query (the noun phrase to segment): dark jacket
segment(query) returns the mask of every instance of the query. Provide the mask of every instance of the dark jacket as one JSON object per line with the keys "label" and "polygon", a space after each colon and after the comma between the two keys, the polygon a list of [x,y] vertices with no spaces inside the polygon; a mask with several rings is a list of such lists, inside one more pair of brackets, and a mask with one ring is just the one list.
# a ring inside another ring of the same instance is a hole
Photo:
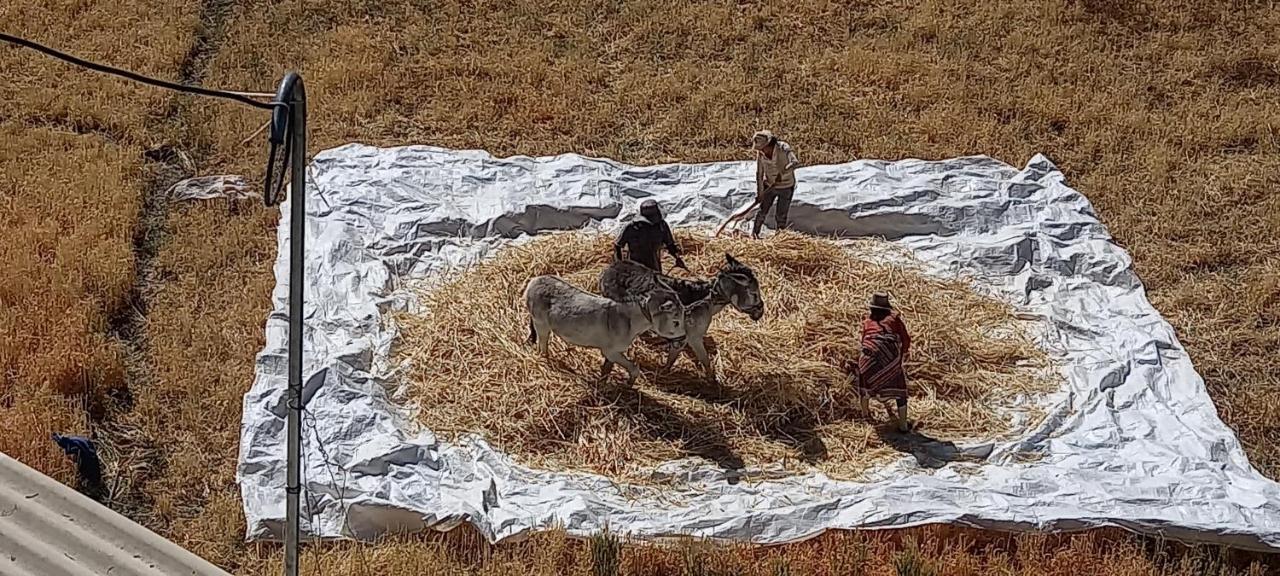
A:
{"label": "dark jacket", "polygon": [[614,250],[615,258],[622,259],[622,248],[626,246],[628,253],[628,258],[656,271],[661,271],[660,251],[664,246],[672,256],[679,257],[679,249],[676,244],[670,228],[665,221],[659,220],[656,224],[642,218],[629,223],[620,234],[614,244]]}

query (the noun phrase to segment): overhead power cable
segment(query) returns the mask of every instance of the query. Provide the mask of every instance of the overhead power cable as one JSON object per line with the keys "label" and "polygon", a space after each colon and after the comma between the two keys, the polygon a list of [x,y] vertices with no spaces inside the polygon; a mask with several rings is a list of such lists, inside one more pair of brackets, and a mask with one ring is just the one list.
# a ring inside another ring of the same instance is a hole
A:
{"label": "overhead power cable", "polygon": [[262,102],[254,98],[274,98],[275,94],[220,90],[187,85],[149,77],[135,72],[89,61],[29,40],[0,32],[0,40],[33,50],[82,68],[120,77],[144,84],[175,91],[229,100],[257,108],[270,110],[285,104],[275,102]]}

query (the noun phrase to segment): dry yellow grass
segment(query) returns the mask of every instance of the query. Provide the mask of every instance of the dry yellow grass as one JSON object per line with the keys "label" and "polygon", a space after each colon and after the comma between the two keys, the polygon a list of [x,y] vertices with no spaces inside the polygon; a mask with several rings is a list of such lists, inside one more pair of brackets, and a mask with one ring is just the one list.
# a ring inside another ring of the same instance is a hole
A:
{"label": "dry yellow grass", "polygon": [[[308,81],[316,149],[356,140],[385,145],[413,142],[488,149],[498,154],[582,152],[633,162],[739,159],[749,131],[767,125],[794,144],[806,162],[838,162],[854,158],[945,157],[982,152],[1016,164],[1043,151],[1063,168],[1070,182],[1090,197],[1111,231],[1131,253],[1156,305],[1176,326],[1228,424],[1237,431],[1256,467],[1275,478],[1280,465],[1280,219],[1280,57],[1274,41],[1280,8],[1263,1],[1050,0],[1034,2],[956,0],[764,3],[536,1],[526,2],[271,2],[235,1],[209,52],[208,86],[269,89],[286,67],[301,67]],[[134,430],[128,453],[152,463],[128,499],[144,509],[137,516],[199,554],[241,573],[272,573],[279,560],[271,547],[244,546],[234,473],[240,394],[248,386],[268,304],[274,215],[262,209],[211,203],[182,209],[168,217],[169,240],[160,245],[161,283],[147,294],[146,359],[165,376],[129,384],[141,410],[118,420]],[[169,97],[95,76],[68,76],[69,68],[0,47],[0,118],[11,125],[101,132],[140,147],[164,141],[190,152],[202,172],[257,172],[264,146],[240,144],[263,116],[223,104],[180,109],[181,134],[153,130],[149,115]],[[173,78],[191,45],[197,7],[189,3],[89,1],[0,4],[0,27],[99,58]],[[583,548],[558,544],[554,536],[500,549],[406,540],[378,547],[319,549],[325,567],[334,573],[376,566],[381,573],[572,573],[583,566]],[[991,574],[1177,574],[1122,538],[1114,544],[1087,535],[1061,539],[1016,538],[1017,553],[957,542],[955,534],[922,531],[929,544],[966,550],[954,556]],[[23,395],[26,422],[71,424],[83,419],[59,399],[3,372],[7,387]],[[0,422],[0,442],[33,447],[38,468],[67,476],[38,429],[15,423],[8,411]],[[835,552],[821,544],[803,544],[768,552],[793,559],[792,574]],[[875,548],[867,574],[890,574],[891,548]],[[49,181],[18,190],[21,195],[50,196],[68,192]],[[683,571],[676,554],[647,573]],[[63,330],[50,337],[70,348],[82,334]],[[80,98],[52,99],[55,79]],[[732,551],[715,565],[754,558]],[[951,552],[927,552],[937,561]]]}
{"label": "dry yellow grass", "polygon": [[[112,326],[130,312],[136,279],[134,250],[146,174],[141,150],[157,135],[147,130],[152,107],[163,101],[163,92],[112,81],[7,45],[0,46],[0,165],[0,320],[0,450],[60,479],[67,479],[71,468],[49,437],[49,433],[88,433],[85,407],[102,417],[108,394],[117,395],[126,385],[125,351]],[[192,43],[196,3],[141,1],[118,7],[115,3],[53,2],[0,4],[0,21],[3,31],[70,48],[87,57],[109,60],[147,73],[174,76]]]}
{"label": "dry yellow grass", "polygon": [[81,407],[88,401],[96,405],[108,392],[125,386],[121,345],[107,334],[109,316],[126,305],[132,282],[132,236],[136,218],[136,166],[130,157],[136,150],[109,143],[98,137],[58,133],[45,129],[24,129],[0,123],[0,238],[0,339],[0,450],[65,480],[66,460],[50,439],[50,432],[83,433],[88,423]]}
{"label": "dry yellow grass", "polygon": [[794,234],[782,234],[761,242],[739,239],[708,239],[705,231],[677,232],[688,265],[701,277],[713,276],[728,252],[753,269],[767,305],[760,323],[729,310],[717,316],[709,334],[720,381],[711,385],[688,357],[663,373],[664,352],[642,343],[632,347],[635,360],[649,375],[636,387],[621,385],[624,373],[598,383],[600,353],[555,342],[548,361],[525,343],[529,325],[522,292],[528,279],[545,274],[560,276],[581,289],[598,293],[598,277],[611,258],[611,237],[587,233],[561,233],[508,249],[446,282],[423,289],[424,314],[402,316],[401,356],[409,362],[422,422],[453,437],[474,431],[530,465],[587,471],[643,482],[661,462],[696,455],[728,468],[782,466],[795,473],[815,468],[835,477],[852,478],[896,456],[875,425],[886,417],[877,402],[871,421],[860,416],[843,366],[858,359],[860,325],[870,293],[881,289],[891,293],[915,337],[908,370],[912,388],[911,417],[930,436],[945,440],[994,439],[1010,428],[1010,398],[1029,397],[1020,411],[1034,413],[1034,396],[1052,387],[1045,354],[1035,348],[1007,306],[974,293],[965,282],[932,280],[904,264],[873,264],[876,257],[906,256],[891,244],[871,241],[848,245]]}
{"label": "dry yellow grass", "polygon": [[[173,235],[155,261],[155,276],[167,279],[150,299],[147,321],[150,381],[134,388],[135,402],[132,410],[115,418],[119,427],[131,432],[125,439],[143,464],[130,472],[128,483],[134,487],[128,503],[152,527],[179,534],[195,521],[190,536],[232,554],[245,530],[234,479],[242,396],[251,381],[255,354],[266,344],[261,322],[263,304],[274,282],[269,267],[262,264],[274,258],[275,211],[250,203],[212,202],[171,211],[166,226],[188,233]],[[233,322],[229,319],[259,317],[258,322]]]}
{"label": "dry yellow grass", "polygon": [[[146,74],[175,79],[196,38],[200,3],[190,0],[131,0],[127,2],[49,0],[40,2],[6,2],[0,5],[0,21],[5,32],[66,49],[88,59],[107,62]],[[0,50],[0,106],[0,119],[32,126],[42,125],[80,133],[97,133],[112,139],[146,145],[162,137],[153,130],[155,118],[162,116],[170,94],[145,86],[114,80],[4,44]],[[130,189],[139,190],[140,181],[129,182]]]}
{"label": "dry yellow grass", "polygon": [[[599,539],[578,542],[556,531],[539,534],[521,543],[490,546],[465,527],[449,534],[389,539],[369,548],[343,544],[304,549],[300,563],[304,573],[394,576],[442,575],[453,576],[602,576],[776,576],[789,574],[811,576],[1074,576],[1082,574],[1102,576],[1259,576],[1269,573],[1267,563],[1242,561],[1241,555],[1218,549],[1199,549],[1183,552],[1155,541],[1139,542],[1117,531],[1098,531],[1076,536],[1026,536],[1014,538],[969,529],[937,526],[899,531],[829,533],[802,543],[776,547],[719,546],[688,542],[667,547],[629,546],[612,550]],[[259,549],[244,557],[243,574],[275,574],[279,560]]]}

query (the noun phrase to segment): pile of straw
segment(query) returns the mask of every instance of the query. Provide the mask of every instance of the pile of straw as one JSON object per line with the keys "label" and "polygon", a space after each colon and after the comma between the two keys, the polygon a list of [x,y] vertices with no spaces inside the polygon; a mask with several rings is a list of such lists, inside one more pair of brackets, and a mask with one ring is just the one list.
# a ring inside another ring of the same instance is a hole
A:
{"label": "pile of straw", "polygon": [[493,258],[421,291],[425,314],[402,316],[403,338],[399,353],[409,361],[424,424],[447,436],[475,432],[520,461],[537,467],[591,471],[630,481],[644,480],[655,464],[682,457],[701,456],[728,468],[781,464],[797,470],[812,466],[838,477],[856,477],[869,466],[896,456],[887,443],[885,409],[873,402],[874,423],[860,416],[841,365],[858,358],[860,322],[871,292],[889,291],[914,338],[909,366],[910,418],[930,437],[949,440],[995,436],[1008,431],[1012,410],[1035,411],[1014,406],[1014,400],[1049,390],[1046,355],[1031,343],[1005,305],[975,293],[965,282],[929,279],[905,265],[877,264],[887,252],[902,253],[891,244],[867,241],[844,244],[785,232],[763,241],[726,238],[710,240],[701,231],[677,234],[690,268],[700,277],[712,276],[729,253],[756,270],[767,312],[759,323],[729,308],[714,320],[708,344],[720,377],[719,385],[707,382],[687,351],[670,373],[659,373],[665,356],[658,348],[638,341],[629,353],[647,374],[635,387],[625,387],[625,373],[618,368],[608,381],[598,382],[599,353],[553,340],[550,361],[525,344],[529,319],[521,296],[525,282],[534,275],[555,274],[588,291],[597,292],[597,277],[611,257],[610,237],[575,232],[556,234],[498,252]]}

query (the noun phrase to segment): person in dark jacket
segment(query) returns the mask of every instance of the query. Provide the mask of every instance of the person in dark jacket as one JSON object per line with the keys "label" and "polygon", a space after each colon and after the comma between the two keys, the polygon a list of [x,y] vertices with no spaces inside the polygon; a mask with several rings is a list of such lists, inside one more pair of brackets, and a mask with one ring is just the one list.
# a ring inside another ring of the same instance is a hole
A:
{"label": "person in dark jacket", "polygon": [[661,256],[660,252],[664,246],[675,259],[675,266],[687,270],[670,228],[663,218],[659,207],[655,200],[644,200],[640,207],[640,217],[627,225],[620,234],[614,244],[614,259],[623,259],[622,249],[626,246],[628,258],[658,272],[662,272]]}

